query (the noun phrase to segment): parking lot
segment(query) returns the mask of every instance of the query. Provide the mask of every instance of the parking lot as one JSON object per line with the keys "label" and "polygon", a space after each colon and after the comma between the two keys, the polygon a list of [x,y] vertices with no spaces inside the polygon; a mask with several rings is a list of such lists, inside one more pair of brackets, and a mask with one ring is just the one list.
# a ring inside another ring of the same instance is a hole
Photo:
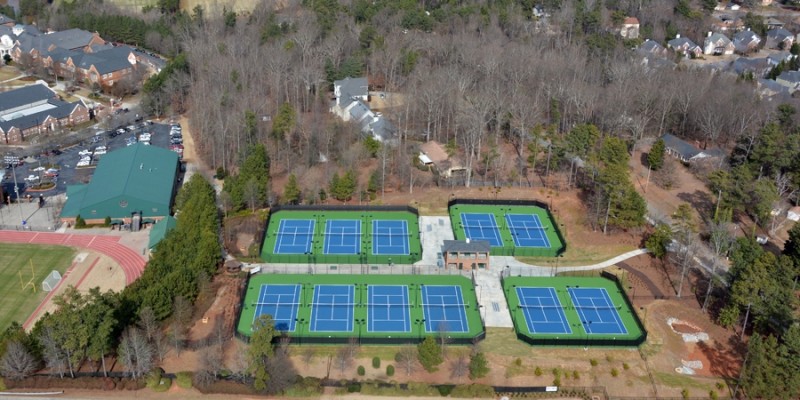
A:
{"label": "parking lot", "polygon": [[[75,184],[88,183],[94,171],[97,162],[104,157],[113,157],[113,151],[125,147],[133,139],[146,138],[150,133],[150,145],[170,149],[171,144],[170,131],[170,125],[157,123],[148,124],[141,122],[123,128],[108,131],[99,129],[92,129],[93,133],[79,143],[64,148],[50,147],[46,153],[26,156],[36,158],[36,162],[25,162],[21,165],[11,168],[6,167],[2,184],[5,193],[15,200],[14,179],[15,174],[20,196],[24,198],[29,194],[33,197],[37,197],[41,194],[47,198],[66,192],[66,186]],[[50,190],[42,191],[26,191],[30,185],[50,181],[56,181],[56,186]],[[106,154],[102,154],[102,149],[92,156],[89,165],[80,161],[89,153],[95,153],[96,148],[104,146]],[[58,169],[57,176],[46,176],[53,175],[54,169]],[[25,154],[16,154],[20,156]]]}

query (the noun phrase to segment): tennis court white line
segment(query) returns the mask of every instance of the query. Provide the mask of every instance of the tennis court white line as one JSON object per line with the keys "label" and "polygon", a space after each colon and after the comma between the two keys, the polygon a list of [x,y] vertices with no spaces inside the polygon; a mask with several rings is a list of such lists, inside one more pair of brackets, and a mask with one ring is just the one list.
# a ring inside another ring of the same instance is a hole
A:
{"label": "tennis court white line", "polygon": [[[536,288],[547,289],[551,297],[537,296],[524,296],[522,290],[526,287],[517,287],[517,296],[521,306],[522,306],[529,332],[533,334],[537,333],[535,329],[535,323],[551,323],[560,322],[564,334],[572,334],[571,329],[566,318],[565,312],[563,310],[563,306],[558,298],[555,288],[551,287],[538,287]],[[536,299],[545,319],[544,321],[532,319],[531,311],[536,308],[530,306],[537,306],[526,303],[531,299]],[[550,321],[544,309],[546,307],[550,307],[555,308],[558,305],[560,309],[557,313],[559,321]],[[550,306],[543,305],[541,299],[547,299],[557,303]]]}
{"label": "tennis court white line", "polygon": [[[361,220],[343,220],[337,219],[335,220],[327,220],[326,223],[325,239],[324,240],[325,244],[324,253],[327,255],[333,254],[329,251],[331,246],[336,246],[344,248],[347,247],[352,247],[352,253],[336,253],[332,255],[359,254],[362,240],[361,231]],[[345,245],[344,240],[345,235],[358,235],[357,240],[352,244]],[[333,222],[347,222],[354,223],[351,225],[346,225],[333,227]],[[339,243],[337,244],[332,243],[332,238],[339,236]],[[347,232],[350,230],[355,230],[352,232]],[[333,232],[334,228],[337,232]]]}
{"label": "tennis court white line", "polygon": [[[460,286],[450,285],[424,285],[425,301],[422,306],[424,312],[429,307],[442,307],[442,316],[446,319],[439,319],[427,318],[427,320],[430,324],[431,328],[437,329],[432,323],[434,322],[441,323],[445,323],[456,321],[447,319],[446,307],[452,307],[459,304],[459,301],[463,302],[464,298],[462,294]],[[460,332],[466,332],[465,323],[468,325],[468,316],[463,307],[459,307],[458,315],[459,315]],[[429,292],[428,287],[445,287],[453,289],[453,294],[441,294],[431,295]],[[445,303],[444,300],[445,297],[455,297],[457,301]],[[431,303],[430,298],[439,298],[439,303]],[[426,326],[426,332],[431,332],[434,330],[428,330]]]}
{"label": "tennis court white line", "polygon": [[[410,240],[407,236],[410,234],[407,221],[403,220],[373,220],[372,225],[373,255],[408,255],[410,252]],[[376,241],[376,235],[389,235],[389,244],[381,244]],[[394,249],[400,245],[402,245],[402,251],[399,253],[392,253],[388,251],[382,251],[383,248]],[[379,226],[379,222],[394,223],[400,222],[402,226]],[[399,245],[394,243],[396,237],[401,242]]]}
{"label": "tennis court white line", "polygon": [[[538,246],[525,246],[520,244],[520,239],[534,239],[543,241],[544,245],[540,248],[551,248],[551,245],[546,235],[544,226],[539,218],[537,214],[521,214],[515,213],[513,214],[505,214],[505,218],[509,228],[509,231],[513,230],[517,234],[512,236],[516,247],[540,247]],[[532,216],[535,222],[535,225],[529,225],[527,221],[522,221],[515,223],[513,219],[508,218],[512,216]],[[525,233],[528,237],[519,237],[520,230]],[[537,232],[536,237],[532,236],[531,232]]]}
{"label": "tennis court white line", "polygon": [[[497,240],[490,243],[498,243],[498,246],[502,246],[503,242],[500,234],[498,225],[494,215],[489,213],[467,213],[461,212],[461,218],[462,228],[466,236],[473,240],[487,240],[491,238],[485,234],[484,226],[487,229],[491,229],[492,234],[492,238]],[[468,225],[466,215],[471,215],[476,217],[481,216],[489,216],[490,221],[494,221],[494,225],[485,225],[479,220],[477,222],[477,228],[480,230],[481,237],[475,238],[470,235],[468,229],[464,226],[476,227],[476,225],[469,223]]]}
{"label": "tennis court white line", "polygon": [[[593,324],[615,324],[618,329],[621,333],[617,332],[613,333],[607,333],[601,332],[597,334],[627,334],[627,330],[621,320],[618,312],[611,302],[609,303],[610,298],[605,288],[584,288],[599,290],[605,294],[606,298],[590,297],[584,297],[578,298],[573,290],[569,290],[570,295],[576,310],[580,315],[582,324],[584,326],[584,330],[589,334],[595,334],[591,327]],[[603,321],[598,311],[590,308],[582,307],[579,301],[581,299],[589,299],[592,303],[592,307],[605,307],[613,310],[612,314],[615,321],[609,322]],[[586,317],[585,311],[592,310],[600,321],[595,321]],[[594,299],[602,299],[604,304],[600,306],[595,304]]]}

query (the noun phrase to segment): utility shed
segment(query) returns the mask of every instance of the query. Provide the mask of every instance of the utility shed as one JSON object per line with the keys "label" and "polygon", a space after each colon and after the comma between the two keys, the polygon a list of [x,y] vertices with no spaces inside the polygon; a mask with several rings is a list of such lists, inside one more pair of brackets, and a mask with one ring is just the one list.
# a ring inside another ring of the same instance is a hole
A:
{"label": "utility shed", "polygon": [[148,146],[138,143],[134,145],[110,152],[102,158],[89,184],[67,186],[67,199],[60,216],[63,222],[74,223],[78,214],[89,224],[102,224],[106,217],[128,224],[137,216],[142,222],[146,218],[154,222],[169,216],[177,184],[177,176],[179,164],[177,154],[169,150],[153,146]]}
{"label": "utility shed", "polygon": [[155,248],[157,244],[165,238],[168,232],[175,228],[177,224],[177,220],[171,216],[166,216],[161,220],[154,224],[151,229],[149,235],[149,242],[148,247],[151,251]]}

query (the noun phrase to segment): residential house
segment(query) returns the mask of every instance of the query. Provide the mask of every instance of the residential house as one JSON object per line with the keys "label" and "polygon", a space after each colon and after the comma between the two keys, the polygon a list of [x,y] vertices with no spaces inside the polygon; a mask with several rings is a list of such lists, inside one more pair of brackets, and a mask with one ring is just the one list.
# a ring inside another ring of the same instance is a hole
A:
{"label": "residential house", "polygon": [[788,62],[797,56],[792,54],[788,51],[778,51],[771,54],[767,56],[767,59],[772,67],[779,64],[782,62]]}
{"label": "residential house", "polygon": [[641,53],[654,55],[657,56],[665,56],[668,54],[668,50],[661,45],[657,42],[651,39],[647,39],[641,44],[637,50]]}
{"label": "residential house", "polygon": [[671,49],[677,53],[682,54],[687,57],[696,57],[700,56],[703,52],[701,48],[688,38],[681,37],[680,34],[676,36],[676,38],[671,40],[667,42],[667,47]]}
{"label": "residential house", "polygon": [[712,30],[718,32],[737,32],[744,29],[744,24],[742,20],[732,15],[723,14],[718,17],[713,17],[711,25]]}
{"label": "residential house", "polygon": [[767,27],[768,30],[775,29],[783,29],[785,25],[785,23],[784,22],[773,17],[771,17],[766,19],[765,23]]}
{"label": "residential house", "polygon": [[791,93],[792,93],[800,88],[800,71],[784,71],[776,78],[776,82],[781,85],[787,87]]}
{"label": "residential house", "polygon": [[383,142],[394,142],[396,139],[397,128],[379,112],[375,112],[371,110],[367,103],[369,101],[368,82],[366,77],[360,78],[354,78],[349,77],[334,82],[334,91],[335,101],[330,110],[344,121],[351,121],[359,125],[362,132],[366,134],[370,134],[374,139]]}
{"label": "residential house", "polygon": [[760,97],[782,102],[789,102],[791,99],[791,94],[788,88],[770,79],[757,79],[757,91]]}
{"label": "residential house", "polygon": [[724,159],[725,153],[722,149],[714,148],[702,150],[694,145],[674,136],[670,134],[665,134],[660,138],[664,141],[666,153],[671,155],[678,159],[684,163],[689,163],[698,161],[704,159]]}
{"label": "residential house", "polygon": [[434,141],[428,141],[420,146],[420,159],[424,164],[428,161],[436,170],[439,176],[446,179],[457,178],[462,178],[466,176],[466,169],[461,161],[455,157],[450,157],[445,148],[441,143]]}
{"label": "residential house", "polygon": [[0,14],[0,26],[4,26],[6,27],[11,28],[16,24],[15,20],[3,14]]}
{"label": "residential house", "polygon": [[703,53],[707,55],[729,55],[733,54],[735,49],[733,44],[728,37],[720,33],[709,32],[707,37],[705,39],[703,49]]}
{"label": "residential house", "polygon": [[754,32],[749,29],[736,33],[733,38],[733,43],[735,51],[740,54],[747,55],[753,53],[757,51],[761,42],[761,38]]}
{"label": "residential house", "polygon": [[738,75],[752,74],[753,77],[758,78],[762,78],[773,68],[773,64],[770,61],[770,59],[765,57],[761,58],[754,58],[740,57],[733,61],[732,67],[733,71]]}
{"label": "residential house", "polygon": [[42,83],[36,84],[27,86],[0,93],[0,139],[7,144],[18,144],[28,140],[32,136],[57,131],[58,128],[73,126],[90,120],[88,109],[81,100],[71,103],[60,100],[56,93]]}
{"label": "residential house", "polygon": [[793,34],[787,30],[781,28],[779,29],[773,29],[768,31],[766,37],[765,47],[771,49],[789,50],[794,42],[795,38]]}
{"label": "residential house", "polygon": [[620,32],[620,34],[623,38],[632,39],[638,39],[639,35],[640,24],[638,19],[634,17],[628,17],[624,19]]}
{"label": "residential house", "polygon": [[490,242],[483,240],[476,240],[472,241],[468,239],[466,240],[443,240],[442,252],[446,269],[490,269]]}

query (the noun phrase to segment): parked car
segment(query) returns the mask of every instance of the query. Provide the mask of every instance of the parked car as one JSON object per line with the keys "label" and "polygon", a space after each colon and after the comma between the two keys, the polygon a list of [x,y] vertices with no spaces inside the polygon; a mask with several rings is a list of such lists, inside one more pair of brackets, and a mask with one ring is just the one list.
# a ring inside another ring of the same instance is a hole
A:
{"label": "parked car", "polygon": [[38,175],[29,175],[29,176],[25,178],[25,180],[30,182],[37,181],[40,179]]}
{"label": "parked car", "polygon": [[79,151],[78,154],[80,156],[86,156],[91,155],[92,152],[90,150],[86,149]]}
{"label": "parked car", "polygon": [[44,171],[45,169],[46,168],[40,166],[38,167],[33,169],[34,172]]}

